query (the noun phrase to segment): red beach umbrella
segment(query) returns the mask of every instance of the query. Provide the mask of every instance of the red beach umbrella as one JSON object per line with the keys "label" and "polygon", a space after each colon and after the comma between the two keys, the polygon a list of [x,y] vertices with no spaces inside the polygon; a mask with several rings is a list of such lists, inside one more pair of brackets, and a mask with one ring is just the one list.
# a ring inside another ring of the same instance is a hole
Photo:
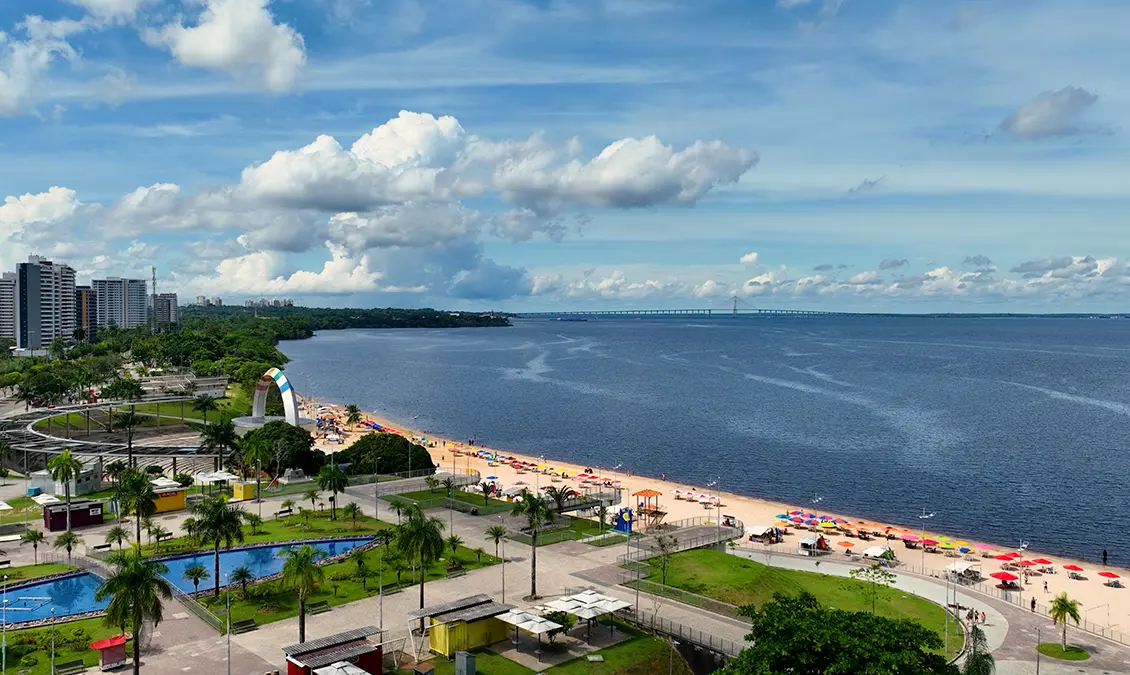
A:
{"label": "red beach umbrella", "polygon": [[1018,577],[1015,575],[1007,572],[998,572],[992,573],[988,576],[1003,581],[1017,581]]}
{"label": "red beach umbrella", "polygon": [[1022,556],[1022,554],[1016,551],[1005,554],[1009,557],[1014,559],[1023,557]]}
{"label": "red beach umbrella", "polygon": [[1111,579],[1117,579],[1121,576],[1112,572],[1105,571],[1098,573],[1098,577],[1099,576]]}
{"label": "red beach umbrella", "polygon": [[1040,564],[1032,560],[1026,560],[1019,563],[1020,566],[1025,567],[1032,567],[1037,566]]}
{"label": "red beach umbrella", "polygon": [[1010,555],[1003,554],[994,556],[994,559],[1006,562],[1012,562],[1013,559]]}
{"label": "red beach umbrella", "polygon": [[1070,571],[1078,572],[1082,572],[1083,568],[1079,566],[1072,564],[1064,565],[1063,568]]}
{"label": "red beach umbrella", "polygon": [[931,539],[925,539],[920,542],[925,546],[937,546],[939,542],[935,540]]}
{"label": "red beach umbrella", "polygon": [[1052,561],[1043,558],[1039,558],[1034,560],[1035,563],[1042,565],[1049,565],[1053,564]]}

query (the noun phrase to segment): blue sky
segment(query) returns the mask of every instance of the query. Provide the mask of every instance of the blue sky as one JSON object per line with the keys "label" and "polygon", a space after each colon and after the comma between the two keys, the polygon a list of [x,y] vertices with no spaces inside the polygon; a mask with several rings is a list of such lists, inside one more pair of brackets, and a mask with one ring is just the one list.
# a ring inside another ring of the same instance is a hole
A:
{"label": "blue sky", "polygon": [[68,262],[86,276],[145,274],[156,263],[162,288],[226,298],[292,297],[306,304],[528,309],[630,306],[721,307],[735,293],[754,306],[886,311],[1124,311],[1130,286],[1125,217],[1130,200],[1124,120],[1130,106],[1124,75],[1130,63],[1122,28],[1130,23],[1127,2],[801,0],[10,0],[0,4],[0,261],[5,270],[32,252]]}

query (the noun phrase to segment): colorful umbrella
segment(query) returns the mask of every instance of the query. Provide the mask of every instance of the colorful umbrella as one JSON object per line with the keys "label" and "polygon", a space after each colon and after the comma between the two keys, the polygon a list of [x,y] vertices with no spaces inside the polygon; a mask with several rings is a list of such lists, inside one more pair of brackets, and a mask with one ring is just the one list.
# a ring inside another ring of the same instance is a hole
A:
{"label": "colorful umbrella", "polygon": [[904,534],[901,538],[902,540],[907,541],[916,542],[921,539],[916,535],[910,534]]}
{"label": "colorful umbrella", "polygon": [[777,514],[775,517],[779,519],[788,519],[788,514],[781,513],[783,514]]}
{"label": "colorful umbrella", "polygon": [[1022,557],[1022,553],[1014,551],[1006,554],[1004,554],[1013,559],[1020,558]]}
{"label": "colorful umbrella", "polygon": [[994,556],[995,559],[1006,562],[1011,562],[1014,560],[1010,555],[1004,554]]}
{"label": "colorful umbrella", "polygon": [[976,548],[980,550],[992,550],[994,547],[990,545],[984,544],[976,544]]}
{"label": "colorful umbrella", "polygon": [[1112,572],[1105,571],[1098,573],[1098,577],[1099,576],[1111,579],[1117,579],[1121,576]]}
{"label": "colorful umbrella", "polygon": [[1032,567],[1037,566],[1040,564],[1032,560],[1026,560],[1019,563],[1020,566],[1025,567]]}
{"label": "colorful umbrella", "polygon": [[855,545],[854,542],[848,541],[840,541],[837,545],[844,547],[851,547]]}
{"label": "colorful umbrella", "polygon": [[925,546],[936,546],[940,543],[936,540],[930,539],[924,539],[921,543]]}
{"label": "colorful umbrella", "polygon": [[952,542],[946,541],[941,544],[940,548],[948,550],[950,550],[954,549],[954,545]]}
{"label": "colorful umbrella", "polygon": [[836,526],[834,522],[829,521],[825,521],[820,523],[820,527],[825,528],[833,528]]}
{"label": "colorful umbrella", "polygon": [[1072,564],[1064,565],[1063,568],[1070,571],[1078,572],[1082,572],[1083,568],[1079,566]]}
{"label": "colorful umbrella", "polygon": [[963,546],[958,550],[962,553],[963,553],[967,554],[972,553],[972,549],[967,546]]}
{"label": "colorful umbrella", "polygon": [[1052,561],[1042,558],[1038,558],[1033,561],[1041,565],[1053,565]]}
{"label": "colorful umbrella", "polygon": [[840,518],[836,518],[835,520],[834,518],[834,522],[838,524],[848,524],[848,522],[850,522],[845,519]]}
{"label": "colorful umbrella", "polygon": [[1003,581],[1015,581],[1019,579],[1016,575],[1006,572],[995,572],[988,575],[991,577]]}

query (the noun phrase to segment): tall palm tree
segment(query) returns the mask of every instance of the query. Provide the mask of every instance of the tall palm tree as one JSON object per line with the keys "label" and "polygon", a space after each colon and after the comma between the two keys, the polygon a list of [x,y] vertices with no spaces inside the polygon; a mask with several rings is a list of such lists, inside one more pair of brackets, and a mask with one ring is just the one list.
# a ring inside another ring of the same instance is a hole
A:
{"label": "tall palm tree", "polygon": [[979,626],[972,626],[966,647],[967,651],[965,662],[962,669],[962,675],[995,675],[995,659],[988,649],[986,636]]}
{"label": "tall palm tree", "polygon": [[68,566],[71,566],[71,557],[73,549],[83,542],[82,537],[69,530],[57,536],[53,544],[54,548],[65,548],[68,558]]}
{"label": "tall palm tree", "polygon": [[350,430],[352,430],[355,424],[359,423],[361,419],[361,412],[358,406],[354,404],[350,404],[345,407],[345,422],[350,425]]}
{"label": "tall palm tree", "polygon": [[537,542],[540,529],[544,524],[551,523],[555,520],[555,513],[549,506],[544,497],[524,491],[520,502],[516,502],[511,515],[524,517],[530,532],[531,542],[531,589],[530,600],[537,599],[536,584],[536,564]]}
{"label": "tall palm tree", "polygon": [[342,510],[343,516],[350,519],[353,527],[356,528],[356,521],[362,514],[360,506],[354,502],[349,502],[343,506]]}
{"label": "tall palm tree", "polygon": [[508,535],[508,529],[503,525],[493,525],[486,529],[486,539],[493,541],[495,549],[495,558],[499,557],[499,544]]}
{"label": "tall palm tree", "polygon": [[255,579],[253,572],[246,565],[242,565],[230,571],[229,582],[234,584],[236,583],[241,586],[241,594],[246,598],[247,592],[247,584]]}
{"label": "tall palm tree", "polygon": [[[424,608],[424,586],[427,568],[443,555],[445,543],[443,537],[444,525],[441,520],[433,516],[428,516],[414,503],[406,509],[404,522],[398,527],[397,540],[397,547],[407,559],[418,562],[421,571],[420,578],[420,608]],[[421,619],[421,631],[423,631],[423,620]]]}
{"label": "tall palm tree", "polygon": [[1049,613],[1056,623],[1061,623],[1063,627],[1062,634],[1061,647],[1065,652],[1067,648],[1066,638],[1067,632],[1067,620],[1071,619],[1078,625],[1081,619],[1080,610],[1082,603],[1076,600],[1070,599],[1065,591],[1052,600],[1049,609]]}
{"label": "tall palm tree", "polygon": [[255,468],[256,484],[257,488],[256,493],[256,501],[261,503],[261,485],[262,463],[269,462],[273,455],[269,444],[264,440],[260,438],[253,438],[250,442],[246,443],[243,449],[243,459],[248,464],[253,464]]}
{"label": "tall palm tree", "polygon": [[494,488],[493,484],[485,481],[479,484],[479,490],[483,493],[484,499],[484,505],[487,505],[489,502],[489,495],[493,492]]}
{"label": "tall palm tree", "polygon": [[116,484],[118,478],[127,467],[126,463],[120,460],[116,460],[103,466],[103,473],[111,479],[111,482]]}
{"label": "tall palm tree", "polygon": [[31,544],[33,547],[33,558],[34,564],[38,565],[37,554],[39,544],[45,541],[46,537],[42,532],[36,529],[26,529],[22,534],[20,538],[20,545]]}
{"label": "tall palm tree", "polygon": [[393,497],[389,502],[389,508],[397,514],[398,526],[401,524],[403,514],[405,513],[408,508],[407,503],[397,497]]}
{"label": "tall palm tree", "polygon": [[201,432],[201,442],[199,447],[202,452],[215,454],[222,457],[227,457],[230,451],[236,450],[239,446],[239,437],[231,420],[221,419],[213,423],[195,427]]}
{"label": "tall palm tree", "polygon": [[218,597],[220,581],[220,547],[230,548],[234,543],[241,543],[245,540],[242,528],[243,511],[230,507],[223,498],[218,497],[208,497],[193,505],[191,511],[196,519],[196,535],[203,544],[212,544],[214,549],[214,597]]}
{"label": "tall palm tree", "polygon": [[150,516],[146,516],[141,519],[140,528],[145,531],[147,539],[147,543],[151,544],[152,542],[153,531],[157,524]]}
{"label": "tall palm tree", "polygon": [[220,409],[214,397],[206,394],[196,396],[192,404],[192,409],[203,414],[203,422],[207,426],[208,413]]}
{"label": "tall palm tree", "polygon": [[317,585],[325,580],[325,570],[315,563],[326,555],[322,549],[317,549],[306,543],[299,548],[290,548],[282,550],[276,555],[284,560],[280,585],[284,588],[296,591],[299,603],[299,643],[305,642],[305,619],[306,601],[314,592]]}
{"label": "tall palm tree", "polygon": [[316,489],[309,489],[304,492],[303,496],[304,500],[309,500],[311,503],[311,508],[312,510],[316,508],[316,503],[318,499],[320,492]]}
{"label": "tall palm tree", "polygon": [[186,568],[183,573],[184,579],[190,581],[194,584],[194,593],[199,592],[199,583],[210,576],[208,570],[201,564],[196,564]]}
{"label": "tall palm tree", "polygon": [[150,532],[155,542],[155,550],[159,553],[161,542],[163,539],[171,535],[171,532],[159,524],[155,524]]}
{"label": "tall palm tree", "polygon": [[136,466],[132,451],[132,446],[135,434],[136,428],[144,422],[144,417],[131,410],[114,414],[114,421],[116,421],[120,429],[125,431],[127,442],[127,462],[130,467]]}
{"label": "tall palm tree", "polygon": [[124,543],[129,541],[128,531],[120,525],[118,525],[111,528],[105,535],[105,541],[110,544],[117,544],[119,551],[121,550]]}
{"label": "tall palm tree", "polygon": [[64,451],[48,460],[47,466],[53,480],[64,484],[66,508],[66,531],[71,531],[71,515],[70,511],[71,497],[71,481],[75,479],[83,469],[82,463],[72,456],[70,449],[65,449]]}
{"label": "tall palm tree", "polygon": [[452,559],[457,559],[456,555],[458,547],[463,545],[464,543],[463,539],[456,534],[450,534],[445,540],[452,554]]}
{"label": "tall palm tree", "polygon": [[136,517],[136,525],[135,542],[139,544],[141,540],[142,519],[152,515],[156,512],[156,495],[148,476],[134,468],[128,468],[120,475],[115,495],[123,514],[133,513]]}
{"label": "tall palm tree", "polygon": [[384,529],[374,533],[374,540],[377,544],[383,546],[387,552],[390,545],[395,540],[396,536],[394,529]]}
{"label": "tall palm tree", "polygon": [[441,482],[441,484],[445,489],[448,499],[454,499],[453,495],[456,485],[453,477],[445,477]]}
{"label": "tall palm tree", "polygon": [[145,558],[136,544],[130,552],[118,554],[116,561],[116,568],[112,575],[101,584],[95,594],[95,599],[100,602],[109,599],[105,614],[105,622],[112,627],[129,627],[134,637],[132,649],[133,653],[133,674],[140,675],[140,642],[138,638],[145,620],[151,620],[156,627],[163,618],[163,601],[172,598],[172,587],[163,575],[169,570],[165,564]]}
{"label": "tall palm tree", "polygon": [[572,498],[580,494],[571,488],[566,486],[551,486],[545,490],[545,495],[553,502],[555,511],[559,514],[563,513],[567,501]]}
{"label": "tall palm tree", "polygon": [[331,520],[336,520],[336,516],[337,494],[344,491],[348,484],[348,479],[340,467],[336,464],[328,464],[322,467],[317,477],[317,481],[320,487],[331,492]]}
{"label": "tall palm tree", "polygon": [[367,560],[366,556],[367,550],[362,548],[353,548],[348,555],[348,559],[355,564],[355,576],[362,581],[363,590],[367,590],[366,583],[368,576],[370,576],[367,566]]}

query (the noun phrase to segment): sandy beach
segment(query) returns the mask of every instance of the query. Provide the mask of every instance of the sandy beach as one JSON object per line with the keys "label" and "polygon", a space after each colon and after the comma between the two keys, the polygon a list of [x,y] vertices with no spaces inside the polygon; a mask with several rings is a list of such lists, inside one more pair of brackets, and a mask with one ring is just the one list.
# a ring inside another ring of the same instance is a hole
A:
{"label": "sandy beach", "polygon": [[[602,479],[616,481],[623,490],[622,506],[633,506],[640,500],[631,495],[645,489],[656,490],[663,495],[657,499],[667,522],[696,517],[717,518],[719,514],[732,516],[742,521],[747,528],[780,524],[777,515],[799,510],[843,519],[853,524],[865,521],[868,530],[882,531],[889,527],[896,538],[887,542],[877,538],[867,542],[837,534],[828,536],[834,558],[843,559],[845,554],[840,542],[853,542],[856,553],[869,546],[888,543],[901,563],[942,577],[942,570],[959,558],[948,557],[941,552],[924,552],[921,548],[907,549],[899,537],[905,533],[921,535],[922,531],[903,525],[876,521],[859,514],[847,514],[813,508],[813,504],[788,504],[714,490],[706,486],[679,482],[676,477],[658,478],[632,475],[597,466],[588,467],[534,454],[482,445],[468,446],[466,442],[412,429],[408,426],[373,413],[363,413],[366,418],[410,436],[424,437],[436,443],[436,448],[429,448],[433,460],[444,471],[476,470],[484,477],[495,476],[503,488],[519,482],[547,485],[556,477],[527,471],[521,474],[508,463],[496,462],[496,466],[488,466],[488,461],[474,454],[480,448],[546,467],[558,475],[556,484],[578,487],[577,479],[559,479],[562,470],[574,475],[590,469]],[[1023,560],[1047,559],[1053,562],[1055,574],[1031,574],[1023,590],[1022,605],[1028,608],[1031,596],[1044,607],[1061,591],[1081,601],[1088,622],[1122,631],[1130,623],[1130,588],[1114,588],[1103,584],[1109,580],[1097,574],[1104,572],[1118,574],[1123,585],[1130,585],[1130,570],[1072,559],[1031,549],[1023,551]],[[1002,570],[1003,561],[979,555],[985,550],[995,555],[1015,552],[1015,546],[1002,546],[976,538],[950,534],[949,540],[973,548],[974,554],[965,557],[980,562],[983,577]],[[701,503],[674,498],[677,491],[718,496],[723,506],[706,508]],[[771,548],[784,552],[796,552],[798,538],[810,532],[801,528]],[[346,447],[363,434],[346,432],[343,444],[318,446],[326,452]],[[302,404],[311,418],[320,406],[325,405],[340,412],[343,406],[306,400]],[[1070,579],[1065,564],[1081,567],[1080,579]],[[764,551],[766,545],[742,541],[742,546]],[[1021,575],[1019,570],[1010,567],[1011,572]],[[993,578],[984,583],[997,583]]]}

